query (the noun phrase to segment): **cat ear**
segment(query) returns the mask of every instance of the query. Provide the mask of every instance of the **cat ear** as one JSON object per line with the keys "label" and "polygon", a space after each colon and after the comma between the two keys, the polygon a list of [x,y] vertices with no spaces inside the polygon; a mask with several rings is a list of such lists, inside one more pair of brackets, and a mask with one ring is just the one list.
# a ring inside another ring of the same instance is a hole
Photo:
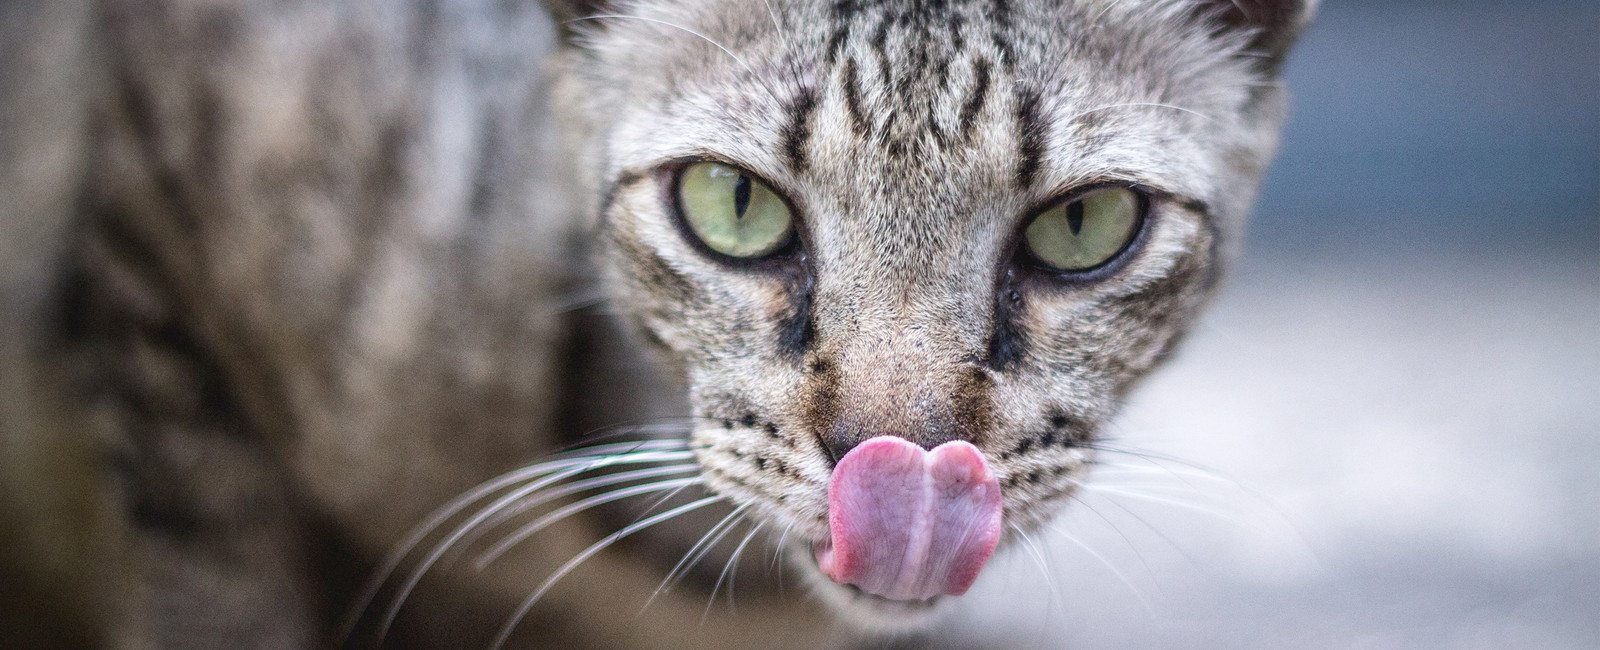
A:
{"label": "cat ear", "polygon": [[1227,30],[1246,30],[1253,34],[1248,50],[1252,54],[1261,56],[1267,71],[1275,73],[1290,46],[1314,14],[1319,0],[1198,0],[1202,7],[1202,11],[1206,11]]}

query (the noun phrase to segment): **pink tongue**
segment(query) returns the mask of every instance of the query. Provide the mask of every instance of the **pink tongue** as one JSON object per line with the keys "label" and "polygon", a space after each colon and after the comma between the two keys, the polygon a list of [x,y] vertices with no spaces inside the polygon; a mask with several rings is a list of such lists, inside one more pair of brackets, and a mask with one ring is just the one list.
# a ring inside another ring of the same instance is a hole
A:
{"label": "pink tongue", "polygon": [[999,487],[978,450],[966,441],[951,441],[929,451],[898,437],[882,436],[861,443],[839,461],[830,484],[830,513],[831,543],[818,543],[816,550],[820,568],[836,582],[852,584],[869,593],[894,600],[924,600],[941,594],[960,595],[966,592],[997,546],[1000,537],[1002,504]]}

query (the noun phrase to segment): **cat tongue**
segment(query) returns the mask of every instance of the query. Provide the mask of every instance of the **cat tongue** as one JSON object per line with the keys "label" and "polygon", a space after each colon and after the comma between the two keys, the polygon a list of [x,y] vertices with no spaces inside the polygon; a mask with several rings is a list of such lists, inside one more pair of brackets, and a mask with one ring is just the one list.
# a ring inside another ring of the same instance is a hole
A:
{"label": "cat tongue", "polygon": [[924,600],[941,594],[960,595],[966,592],[996,548],[1000,537],[1002,503],[998,484],[977,448],[964,441],[950,441],[929,451],[898,437],[882,436],[861,443],[839,461],[830,483],[830,541],[818,543],[816,551],[820,569],[836,582],[852,584],[869,593],[894,600]]}

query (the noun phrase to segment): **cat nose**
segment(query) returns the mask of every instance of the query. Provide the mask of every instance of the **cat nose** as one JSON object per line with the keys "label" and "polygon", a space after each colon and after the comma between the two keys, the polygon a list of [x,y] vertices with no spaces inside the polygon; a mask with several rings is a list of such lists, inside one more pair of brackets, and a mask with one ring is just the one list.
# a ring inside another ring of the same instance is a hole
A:
{"label": "cat nose", "polygon": [[914,346],[880,345],[848,349],[838,355],[820,356],[810,364],[799,400],[806,422],[831,460],[835,463],[866,440],[883,436],[900,438],[928,450],[952,441],[962,440],[980,446],[992,426],[995,377],[985,368],[957,353],[931,354]]}
{"label": "cat nose", "polygon": [[929,450],[950,441],[962,440],[960,424],[947,414],[938,414],[931,417],[919,417],[909,414],[899,417],[868,416],[860,413],[839,418],[819,436],[831,460],[836,463],[863,442],[882,436],[891,436],[900,438]]}

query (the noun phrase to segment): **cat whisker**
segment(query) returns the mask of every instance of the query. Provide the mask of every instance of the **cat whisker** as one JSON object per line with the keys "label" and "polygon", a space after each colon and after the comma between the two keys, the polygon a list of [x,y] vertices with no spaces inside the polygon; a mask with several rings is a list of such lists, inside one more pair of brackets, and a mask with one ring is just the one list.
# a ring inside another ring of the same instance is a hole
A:
{"label": "cat whisker", "polygon": [[1110,560],[1076,537],[1066,532],[1056,525],[1050,524],[1048,528],[1065,539],[1082,549],[1108,569],[1114,576],[1128,588],[1130,592],[1140,603],[1147,614],[1154,616],[1154,610],[1151,604],[1141,590],[1121,571]]}
{"label": "cat whisker", "polygon": [[1130,497],[1154,501],[1159,501],[1175,505],[1190,507],[1202,507],[1202,501],[1184,499],[1184,496],[1191,494],[1203,494],[1161,485],[1128,484],[1120,485],[1116,484],[1090,483],[1081,487],[1084,491],[1095,493]]}
{"label": "cat whisker", "polygon": [[1152,494],[1166,494],[1176,496],[1190,495],[1211,496],[1209,492],[1198,490],[1193,486],[1168,483],[1134,482],[1126,482],[1113,479],[1110,480],[1095,481],[1089,489],[1107,489],[1139,490]]}
{"label": "cat whisker", "polygon": [[[1088,448],[1103,453],[1126,455],[1140,460],[1172,476],[1198,493],[1200,489],[1187,479],[1191,478],[1210,480],[1231,485],[1261,498],[1259,494],[1214,469],[1168,455],[1137,449],[1112,447],[1103,443],[1091,443]],[[1134,465],[1110,463],[1105,466],[1126,469],[1139,467]],[[1182,466],[1182,471],[1166,466],[1170,463]]]}
{"label": "cat whisker", "polygon": [[1162,467],[1158,461],[1177,464],[1189,469],[1226,481],[1233,482],[1218,470],[1190,461],[1166,454],[1138,448],[1112,446],[1106,441],[1084,443],[1083,447],[1099,452],[1125,455],[1149,462],[1158,467]]}
{"label": "cat whisker", "polygon": [[600,505],[635,496],[701,484],[702,480],[700,476],[649,483],[610,491],[581,500],[552,512],[519,529],[479,556],[474,565],[475,569],[480,572],[516,545],[539,531],[572,515]]}
{"label": "cat whisker", "polygon": [[[687,460],[693,456],[689,451],[635,451],[601,456],[586,455],[542,463],[518,472],[535,472],[534,477],[548,468],[566,467],[514,490],[478,512],[467,522],[458,527],[442,542],[435,546],[429,554],[410,574],[387,611],[379,628],[378,635],[381,639],[392,625],[405,601],[430,569],[458,542],[471,531],[497,512],[530,494],[570,477],[610,465]],[[647,441],[638,443],[617,443],[618,447],[649,445]]]}
{"label": "cat whisker", "polygon": [[640,512],[640,513],[634,520],[637,521],[648,515],[663,504],[675,497],[685,489],[691,485],[684,485],[667,492],[652,500],[650,504]]}
{"label": "cat whisker", "polygon": [[1051,604],[1046,607],[1052,607],[1061,608],[1065,607],[1065,600],[1059,589],[1055,579],[1055,574],[1047,558],[1035,541],[1023,528],[1014,522],[1010,522],[1009,526],[1019,537],[1028,549],[1035,563],[1045,578],[1048,589],[1051,595]]}
{"label": "cat whisker", "polygon": [[784,42],[786,49],[790,50],[794,49],[788,37],[788,33],[783,27],[777,17],[770,0],[762,0],[771,21],[776,32]]}
{"label": "cat whisker", "polygon": [[1075,122],[1080,118],[1093,113],[1101,111],[1122,108],[1129,108],[1146,107],[1170,109],[1194,115],[1209,121],[1216,121],[1213,117],[1197,111],[1183,107],[1169,104],[1150,102],[1131,102],[1124,103],[1104,105],[1076,113],[1066,121]]}
{"label": "cat whisker", "polygon": [[1186,511],[1210,516],[1246,531],[1271,535],[1272,530],[1236,517],[1226,511],[1207,507],[1191,502],[1170,497],[1100,486],[1088,486],[1088,490],[1099,493],[1127,497],[1147,502],[1171,506]]}
{"label": "cat whisker", "polygon": [[[1097,476],[1171,476],[1181,484],[1109,483],[1079,484],[1089,492],[1104,495],[1107,501],[1137,519],[1147,528],[1158,535],[1193,564],[1200,567],[1200,562],[1148,521],[1115,497],[1126,497],[1208,516],[1244,531],[1292,540],[1312,557],[1316,557],[1307,536],[1284,508],[1262,491],[1229,477],[1214,469],[1169,455],[1140,449],[1110,447],[1101,445],[1097,450],[1129,456],[1147,464],[1105,463],[1113,472],[1097,472]],[[1219,487],[1247,496],[1249,503],[1260,507],[1248,507],[1224,496]],[[1207,507],[1204,503],[1181,498],[1186,492],[1222,507]]]}
{"label": "cat whisker", "polygon": [[673,434],[684,436],[690,432],[694,418],[675,418],[654,423],[619,427],[604,427],[583,435],[576,441],[560,448],[555,457],[564,457],[569,454],[579,452],[591,452],[587,455],[595,455],[590,450],[606,447],[648,444],[644,449],[648,450],[666,448],[688,448],[688,439],[682,437],[664,438],[654,438],[599,445],[593,444],[599,441],[623,436],[641,434],[648,435]]}
{"label": "cat whisker", "polygon": [[[1258,348],[1253,348],[1233,332],[1231,328],[1205,319],[1196,326],[1201,329],[1225,343],[1233,347],[1238,351],[1253,351]],[[1279,86],[1272,84],[1243,84],[1247,87],[1256,88],[1271,88]]]}
{"label": "cat whisker", "polygon": [[773,558],[769,566],[769,572],[776,572],[778,583],[779,594],[781,595],[783,591],[783,572],[779,564],[782,558],[787,538],[792,531],[794,526],[794,522],[790,522],[785,525],[774,549]]}
{"label": "cat whisker", "polygon": [[1106,3],[1106,6],[1101,9],[1089,22],[1091,25],[1099,23],[1112,9],[1116,8],[1117,3]]}
{"label": "cat whisker", "polygon": [[685,554],[671,570],[641,608],[641,612],[649,607],[656,598],[676,585],[687,573],[689,568],[696,564],[739,523],[743,521],[743,513],[750,505],[746,504],[736,508],[708,530]]}
{"label": "cat whisker", "polygon": [[[425,521],[414,527],[404,540],[392,550],[378,569],[363,587],[361,594],[352,604],[341,625],[340,641],[347,640],[377,595],[410,553],[444,523],[472,504],[512,485],[577,464],[592,462],[594,458],[609,456],[616,452],[628,453],[642,449],[681,448],[688,443],[681,440],[663,440],[659,441],[641,441],[598,446],[586,449],[589,454],[581,456],[565,456],[558,454],[551,460],[516,469],[486,481],[437,509]],[[378,632],[381,639],[392,620]]]}
{"label": "cat whisker", "polygon": [[[776,13],[770,0],[762,0],[776,33],[782,41],[786,52],[797,52],[788,32],[783,26]],[[785,55],[784,59],[790,75],[797,87],[804,87],[801,74],[793,58]]]}
{"label": "cat whisker", "polygon": [[[688,460],[693,456],[688,452],[636,452],[629,454],[617,454],[577,463],[563,470],[516,488],[480,511],[468,522],[457,529],[448,540],[440,545],[440,550],[458,544],[482,527],[498,525],[510,516],[505,511],[518,508],[524,510],[557,497],[576,492],[568,484],[544,494],[540,492],[569,478],[597,469],[614,465],[651,463]],[[595,482],[617,482],[618,473],[578,482],[596,488]],[[671,465],[679,471],[694,468],[692,464]],[[440,558],[438,554],[430,556],[425,565],[431,565]],[[659,473],[662,468],[650,468],[642,471]]]}
{"label": "cat whisker", "polygon": [[[1107,502],[1135,520],[1164,541],[1170,547],[1176,551],[1194,566],[1201,566],[1201,562],[1182,547],[1168,535],[1153,524],[1147,519],[1117,500],[1106,497]],[[1110,525],[1112,529],[1122,536],[1140,560],[1152,582],[1156,581],[1155,574],[1142,554],[1129,538],[1109,519],[1090,506],[1091,511],[1098,515]],[[1087,501],[1074,496],[1075,500],[1088,507]]]}
{"label": "cat whisker", "polygon": [[346,614],[339,637],[341,647],[354,631],[355,627],[378,593],[412,550],[442,524],[468,506],[509,485],[526,479],[526,470],[516,470],[490,481],[458,497],[439,509],[421,524],[415,527],[408,535],[389,555],[363,588],[361,594]]}
{"label": "cat whisker", "polygon": [[727,595],[730,610],[734,605],[733,595],[734,585],[733,577],[736,573],[738,560],[740,556],[754,536],[764,527],[766,522],[758,522],[747,534],[736,547],[719,576],[708,599],[700,621],[703,626],[716,599],[717,594],[724,579],[728,580],[729,587]]}
{"label": "cat whisker", "polygon": [[1104,463],[1094,472],[1096,477],[1112,477],[1122,475],[1169,475],[1175,477],[1196,479],[1220,483],[1233,484],[1234,481],[1214,474],[1183,469],[1174,469],[1156,465],[1140,465],[1116,463]]}
{"label": "cat whisker", "polygon": [[[1169,455],[1138,449],[1097,446],[1098,451],[1124,454],[1144,461],[1179,480],[1196,494],[1206,494],[1199,487],[1190,482],[1190,478],[1229,485],[1273,513],[1276,518],[1288,526],[1303,543],[1306,537],[1283,507],[1262,491],[1223,474],[1215,469]],[[1121,469],[1137,469],[1137,465],[1115,464],[1109,466]],[[1165,463],[1180,465],[1177,469],[1169,467]],[[1258,527],[1249,527],[1249,529],[1264,532]]]}
{"label": "cat whisker", "polygon": [[526,499],[504,509],[494,515],[460,541],[458,547],[467,547],[472,545],[482,534],[533,508],[556,499],[599,487],[619,484],[641,479],[658,477],[698,470],[698,465],[690,463],[672,465],[615,473],[565,484],[557,488],[531,495]]}
{"label": "cat whisker", "polygon": [[579,311],[605,303],[611,297],[600,288],[588,291],[573,294],[562,300],[551,308],[552,314],[563,315]]}
{"label": "cat whisker", "polygon": [[509,639],[516,626],[542,597],[559,581],[583,562],[618,541],[634,533],[722,500],[721,496],[712,495],[636,522],[601,539],[590,546],[563,565],[540,585],[519,607],[512,616],[501,628],[491,646],[491,650],[500,650]]}
{"label": "cat whisker", "polygon": [[[1101,520],[1120,537],[1140,562],[1147,576],[1153,583],[1157,581],[1154,571],[1139,548],[1127,534],[1108,517],[1079,496],[1075,494],[1070,497]],[[1110,502],[1137,519],[1147,527],[1153,529],[1148,522],[1117,502]],[[1163,539],[1167,539],[1165,535],[1156,531]],[[1078,483],[1081,489],[1083,483]]]}

